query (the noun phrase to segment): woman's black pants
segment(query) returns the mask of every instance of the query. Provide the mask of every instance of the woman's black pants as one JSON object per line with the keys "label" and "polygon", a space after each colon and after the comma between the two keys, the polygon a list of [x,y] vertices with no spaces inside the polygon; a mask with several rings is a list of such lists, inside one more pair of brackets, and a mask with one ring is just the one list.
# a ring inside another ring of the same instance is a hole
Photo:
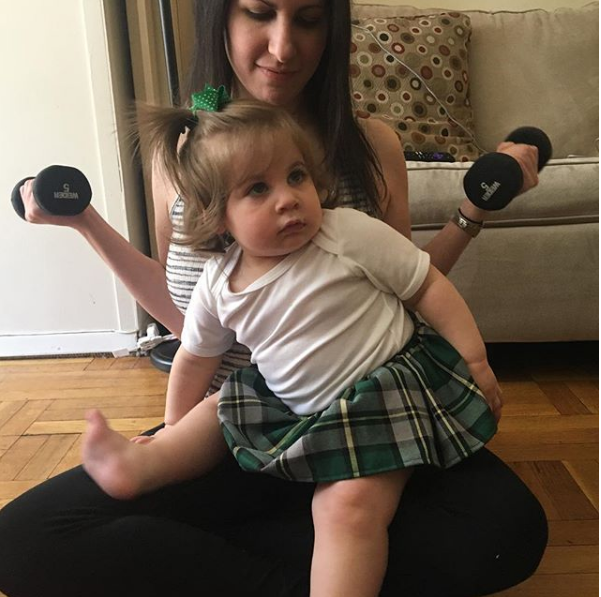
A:
{"label": "woman's black pants", "polygon": [[[174,485],[134,501],[117,501],[104,494],[81,468],[73,469],[30,490],[0,511],[0,589],[11,597],[231,597],[307,597],[313,538],[311,503],[313,486],[242,472],[231,457],[210,475],[190,482]],[[547,523],[539,502],[511,470],[486,449],[447,471],[424,467],[415,470],[390,529],[390,557],[382,597],[473,597],[500,591],[529,577],[538,566],[547,542]]]}

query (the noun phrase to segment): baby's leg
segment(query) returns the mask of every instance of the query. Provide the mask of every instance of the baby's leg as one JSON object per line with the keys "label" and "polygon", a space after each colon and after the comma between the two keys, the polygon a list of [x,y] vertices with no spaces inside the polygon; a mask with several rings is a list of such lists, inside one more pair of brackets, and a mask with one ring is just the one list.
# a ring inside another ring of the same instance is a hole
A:
{"label": "baby's leg", "polygon": [[85,470],[105,492],[117,499],[131,499],[165,485],[197,477],[211,470],[226,454],[227,448],[217,419],[217,394],[202,401],[174,425],[165,429],[151,442],[144,444],[131,442],[117,432],[110,429],[100,411],[92,411],[87,415],[88,425],[83,440],[82,457]]}
{"label": "baby's leg", "polygon": [[311,573],[311,597],[377,597],[386,572],[388,555],[388,527],[396,511],[403,490],[412,471],[406,469],[367,477],[318,485],[313,501],[313,517],[315,529],[315,542]]}

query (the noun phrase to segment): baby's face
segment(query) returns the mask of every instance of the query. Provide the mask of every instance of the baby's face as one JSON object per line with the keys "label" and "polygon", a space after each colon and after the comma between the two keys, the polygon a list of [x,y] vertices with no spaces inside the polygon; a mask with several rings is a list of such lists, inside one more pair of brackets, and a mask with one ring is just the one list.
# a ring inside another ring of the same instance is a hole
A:
{"label": "baby's face", "polygon": [[237,171],[243,173],[233,182],[226,206],[225,227],[247,255],[257,257],[283,257],[299,249],[309,242],[321,227],[322,211],[318,193],[298,147],[292,142],[287,134],[279,132],[270,140],[259,140],[254,154],[242,156],[233,162]]}

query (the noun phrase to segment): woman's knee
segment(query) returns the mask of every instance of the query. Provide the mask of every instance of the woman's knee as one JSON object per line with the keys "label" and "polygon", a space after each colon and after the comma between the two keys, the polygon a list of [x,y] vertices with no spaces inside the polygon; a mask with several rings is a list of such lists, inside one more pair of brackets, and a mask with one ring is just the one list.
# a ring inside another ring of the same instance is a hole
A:
{"label": "woman's knee", "polygon": [[45,538],[52,526],[43,515],[44,505],[38,497],[39,491],[35,488],[5,506],[0,513],[0,590],[9,595],[35,595],[31,588],[37,582],[34,577],[45,564],[48,559],[48,553],[52,553],[52,546],[47,544]]}

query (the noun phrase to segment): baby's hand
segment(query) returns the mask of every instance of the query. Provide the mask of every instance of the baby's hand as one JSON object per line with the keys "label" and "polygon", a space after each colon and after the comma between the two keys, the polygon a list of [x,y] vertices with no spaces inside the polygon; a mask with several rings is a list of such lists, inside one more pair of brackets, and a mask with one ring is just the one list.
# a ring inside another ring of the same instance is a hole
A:
{"label": "baby's hand", "polygon": [[502,392],[498,384],[496,377],[486,359],[475,363],[467,363],[468,369],[474,380],[483,394],[498,423],[501,417],[501,412],[503,405],[503,399]]}
{"label": "baby's hand", "polygon": [[154,440],[154,436],[148,436],[143,435],[139,436],[131,437],[130,441],[133,443],[142,444],[147,444]]}

